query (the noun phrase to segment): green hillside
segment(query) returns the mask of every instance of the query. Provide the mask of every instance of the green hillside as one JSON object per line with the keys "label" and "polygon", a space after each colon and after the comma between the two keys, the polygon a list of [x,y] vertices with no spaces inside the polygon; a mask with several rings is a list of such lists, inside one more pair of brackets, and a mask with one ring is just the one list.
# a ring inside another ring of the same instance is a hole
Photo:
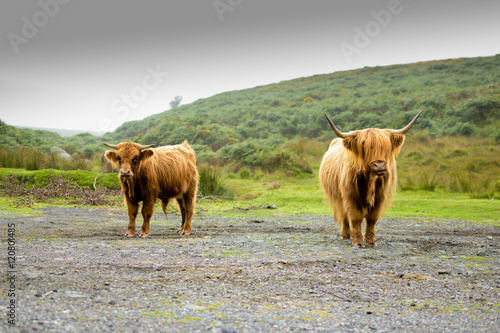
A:
{"label": "green hillside", "polygon": [[148,117],[143,120],[125,123],[115,131],[104,136],[105,140],[115,142],[130,140],[148,144],[153,143],[158,145],[179,143],[186,139],[194,146],[202,160],[222,164],[236,162],[253,167],[270,167],[300,164],[285,148],[288,143],[303,139],[323,141],[333,136],[322,113],[327,112],[342,130],[350,130],[372,127],[398,128],[403,126],[421,109],[425,110],[414,128],[413,133],[421,131],[420,135],[456,135],[492,137],[500,141],[500,119],[499,115],[500,97],[500,55],[490,57],[457,59],[381,67],[373,67],[296,79],[249,89],[224,93]]}

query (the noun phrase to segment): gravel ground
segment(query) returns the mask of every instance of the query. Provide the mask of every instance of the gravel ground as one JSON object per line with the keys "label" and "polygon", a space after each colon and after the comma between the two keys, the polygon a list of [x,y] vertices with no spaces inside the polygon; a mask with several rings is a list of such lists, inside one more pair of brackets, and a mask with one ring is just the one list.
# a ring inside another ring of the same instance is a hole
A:
{"label": "gravel ground", "polygon": [[[179,236],[175,232],[180,224],[180,216],[175,214],[163,215],[157,212],[153,219],[150,239],[123,238],[127,223],[124,208],[68,208],[50,207],[33,217],[1,214],[2,246],[7,253],[8,224],[15,224],[16,233],[15,294],[15,326],[9,325],[6,309],[12,297],[8,297],[9,282],[3,284],[0,332],[23,332],[267,332],[498,332],[500,327],[500,228],[455,220],[382,219],[377,226],[378,248],[357,249],[338,238],[339,229],[328,216],[279,217],[279,208],[275,217],[256,220],[251,211],[241,218],[216,217],[199,214],[195,217],[191,236]],[[8,266],[5,254],[3,265]]]}

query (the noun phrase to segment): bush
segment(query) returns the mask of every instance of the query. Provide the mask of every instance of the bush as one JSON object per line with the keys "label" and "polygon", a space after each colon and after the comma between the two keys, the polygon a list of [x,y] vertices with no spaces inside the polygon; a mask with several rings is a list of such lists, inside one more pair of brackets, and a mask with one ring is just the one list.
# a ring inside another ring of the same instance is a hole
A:
{"label": "bush", "polygon": [[71,170],[90,170],[91,164],[89,161],[81,158],[72,158],[70,159],[61,157],[56,153],[48,152],[38,149],[29,147],[19,146],[14,149],[0,147],[0,167],[7,168],[20,168],[32,171],[46,169]]}
{"label": "bush", "polygon": [[199,178],[199,182],[198,189],[199,193],[204,196],[219,196],[232,197],[233,195],[227,188],[223,181],[222,177],[218,168],[204,165],[198,167]]}

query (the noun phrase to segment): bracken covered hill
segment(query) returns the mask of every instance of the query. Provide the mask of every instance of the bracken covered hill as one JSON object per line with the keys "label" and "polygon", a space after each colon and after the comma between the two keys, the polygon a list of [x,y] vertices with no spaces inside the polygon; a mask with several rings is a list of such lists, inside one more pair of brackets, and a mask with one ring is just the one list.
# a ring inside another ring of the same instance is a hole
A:
{"label": "bracken covered hill", "polygon": [[500,55],[491,57],[455,59],[382,67],[373,67],[296,79],[245,90],[226,92],[163,112],[141,120],[126,123],[115,131],[104,136],[105,140],[118,141],[131,140],[149,144],[173,144],[187,140],[201,152],[202,159],[224,161],[238,161],[251,166],[268,166],[288,158],[282,148],[291,142],[303,139],[323,141],[333,136],[323,114],[327,112],[342,130],[350,130],[372,127],[398,128],[403,126],[421,109],[425,110],[412,131],[432,135],[457,135],[491,137],[500,140]]}
{"label": "bracken covered hill", "polygon": [[[113,132],[100,137],[84,134],[64,138],[54,133],[15,128],[0,121],[0,147],[27,146],[47,150],[54,146],[62,147],[71,154],[89,158],[103,151],[102,141],[135,141],[146,144],[166,145],[180,143],[186,140],[197,150],[199,161],[222,165],[234,163],[240,166],[268,168],[295,166],[306,171],[308,167],[302,159],[288,149],[299,142],[326,142],[334,136],[323,114],[327,112],[341,130],[347,131],[369,127],[397,128],[405,125],[421,108],[425,110],[410,134],[438,136],[467,136],[490,137],[500,142],[500,55],[490,57],[466,58],[379,67],[372,67],[296,79],[248,89],[223,93],[147,117],[143,120],[127,122]],[[299,149],[308,149],[306,145]]]}

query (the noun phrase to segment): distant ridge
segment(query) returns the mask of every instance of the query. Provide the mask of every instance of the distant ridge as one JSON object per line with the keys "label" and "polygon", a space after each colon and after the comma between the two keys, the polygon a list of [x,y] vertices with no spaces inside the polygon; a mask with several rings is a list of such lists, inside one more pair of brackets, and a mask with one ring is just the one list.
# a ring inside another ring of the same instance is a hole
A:
{"label": "distant ridge", "polygon": [[36,130],[42,130],[47,131],[54,132],[58,134],[63,137],[70,137],[78,134],[85,133],[89,133],[97,137],[103,136],[102,135],[106,132],[96,131],[75,130],[63,129],[50,128],[36,127],[14,126],[14,127],[18,128]]}

